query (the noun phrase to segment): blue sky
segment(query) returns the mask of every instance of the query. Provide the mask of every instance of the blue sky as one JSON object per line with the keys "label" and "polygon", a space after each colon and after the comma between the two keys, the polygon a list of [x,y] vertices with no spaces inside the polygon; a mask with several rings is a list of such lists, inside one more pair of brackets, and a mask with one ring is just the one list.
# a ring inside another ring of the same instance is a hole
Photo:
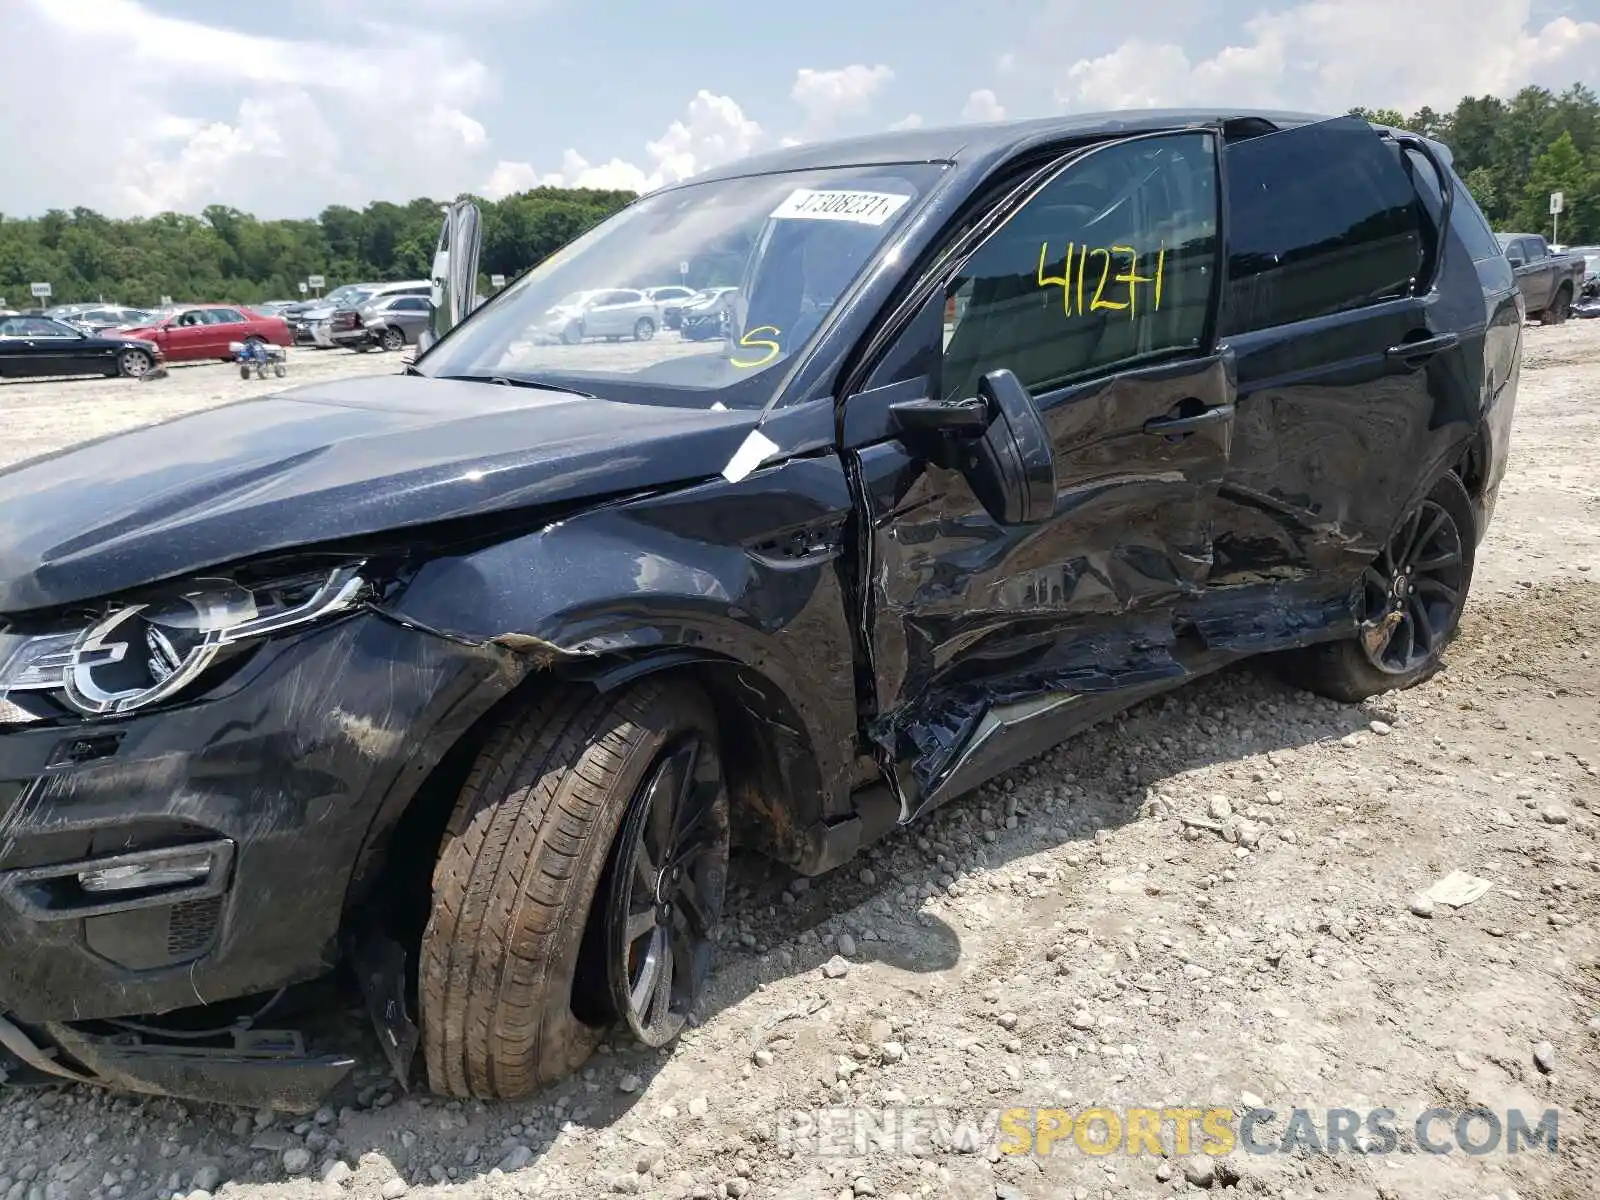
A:
{"label": "blue sky", "polygon": [[120,215],[229,203],[264,216],[312,216],[325,205],[473,191],[493,195],[542,182],[651,188],[761,148],[891,127],[1157,104],[1232,104],[1342,111],[1351,105],[1448,107],[1463,94],[1508,93],[1527,83],[1600,85],[1600,0],[1007,0],[807,0],[782,6],[702,0],[272,0],[266,5],[196,0],[6,0],[0,71],[10,94],[48,100],[0,109],[0,213],[23,214],[82,204]]}

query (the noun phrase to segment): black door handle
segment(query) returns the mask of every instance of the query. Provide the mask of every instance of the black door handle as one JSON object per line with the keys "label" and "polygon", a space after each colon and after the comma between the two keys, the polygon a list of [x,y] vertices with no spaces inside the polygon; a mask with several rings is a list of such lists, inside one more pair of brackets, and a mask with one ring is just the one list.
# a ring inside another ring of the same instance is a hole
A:
{"label": "black door handle", "polygon": [[1234,405],[1226,404],[1208,408],[1192,415],[1161,417],[1149,419],[1143,424],[1143,432],[1154,436],[1171,436],[1191,433],[1207,427],[1231,421],[1234,415]]}
{"label": "black door handle", "polygon": [[1385,357],[1391,360],[1410,362],[1422,359],[1442,351],[1454,348],[1460,341],[1460,335],[1454,332],[1449,332],[1413,342],[1405,343],[1391,347],[1385,353]]}

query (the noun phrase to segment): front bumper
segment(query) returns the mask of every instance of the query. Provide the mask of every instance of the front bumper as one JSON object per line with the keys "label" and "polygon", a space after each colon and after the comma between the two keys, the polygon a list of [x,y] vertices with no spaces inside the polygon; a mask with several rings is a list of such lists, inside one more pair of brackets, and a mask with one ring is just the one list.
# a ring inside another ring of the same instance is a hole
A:
{"label": "front bumper", "polygon": [[[0,1014],[28,1028],[183,1010],[269,991],[322,975],[338,961],[345,914],[370,875],[371,851],[451,743],[515,680],[497,650],[456,644],[365,611],[338,623],[266,645],[208,696],[186,706],[115,721],[0,726],[0,927]],[[205,877],[137,892],[88,891],[82,873],[119,862],[186,860],[215,852]]]}

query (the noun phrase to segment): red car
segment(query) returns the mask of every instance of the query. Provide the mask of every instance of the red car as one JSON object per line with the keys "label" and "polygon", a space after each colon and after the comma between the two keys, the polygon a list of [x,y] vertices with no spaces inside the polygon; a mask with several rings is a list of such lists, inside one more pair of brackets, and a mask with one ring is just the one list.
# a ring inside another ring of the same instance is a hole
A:
{"label": "red car", "polygon": [[262,316],[243,306],[195,305],[173,310],[150,325],[118,332],[123,336],[135,337],[157,343],[168,361],[175,362],[211,359],[231,360],[230,343],[259,340],[283,347],[292,345],[292,334],[286,321],[279,317]]}

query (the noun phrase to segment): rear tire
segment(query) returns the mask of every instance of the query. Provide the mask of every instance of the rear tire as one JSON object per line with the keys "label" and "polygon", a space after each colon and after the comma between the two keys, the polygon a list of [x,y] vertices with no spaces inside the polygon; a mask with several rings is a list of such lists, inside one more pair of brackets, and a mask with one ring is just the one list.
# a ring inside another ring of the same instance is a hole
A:
{"label": "rear tire", "polygon": [[[1355,638],[1314,646],[1281,658],[1282,673],[1291,683],[1340,702],[1353,703],[1387,691],[1410,688],[1431,678],[1441,666],[1444,650],[1454,638],[1471,583],[1477,537],[1472,501],[1458,477],[1451,472],[1442,478],[1423,501],[1400,524],[1386,548],[1363,575],[1363,633]],[[1422,625],[1426,626],[1427,653],[1399,655],[1396,646],[1401,638],[1422,639]],[[1404,579],[1398,590],[1392,585],[1396,576]]]}
{"label": "rear tire", "polygon": [[1572,293],[1569,285],[1563,284],[1559,289],[1551,305],[1540,313],[1541,324],[1548,325],[1559,325],[1564,323],[1569,314],[1572,301]]}
{"label": "rear tire", "polygon": [[594,927],[607,908],[602,886],[625,813],[668,749],[690,735],[715,746],[715,726],[709,702],[698,689],[678,682],[646,680],[619,693],[598,694],[587,688],[557,688],[512,710],[491,733],[462,791],[446,831],[434,872],[432,911],[423,936],[419,976],[421,1023],[429,1082],[434,1091],[457,1097],[519,1098],[568,1074],[588,1058],[617,1013],[608,993],[603,939]]}
{"label": "rear tire", "polygon": [[402,330],[392,326],[384,327],[380,337],[380,347],[387,352],[393,352],[402,349],[406,344],[405,336]]}
{"label": "rear tire", "polygon": [[633,334],[635,340],[641,342],[649,341],[654,337],[656,330],[655,322],[647,317],[642,317],[636,323]]}

